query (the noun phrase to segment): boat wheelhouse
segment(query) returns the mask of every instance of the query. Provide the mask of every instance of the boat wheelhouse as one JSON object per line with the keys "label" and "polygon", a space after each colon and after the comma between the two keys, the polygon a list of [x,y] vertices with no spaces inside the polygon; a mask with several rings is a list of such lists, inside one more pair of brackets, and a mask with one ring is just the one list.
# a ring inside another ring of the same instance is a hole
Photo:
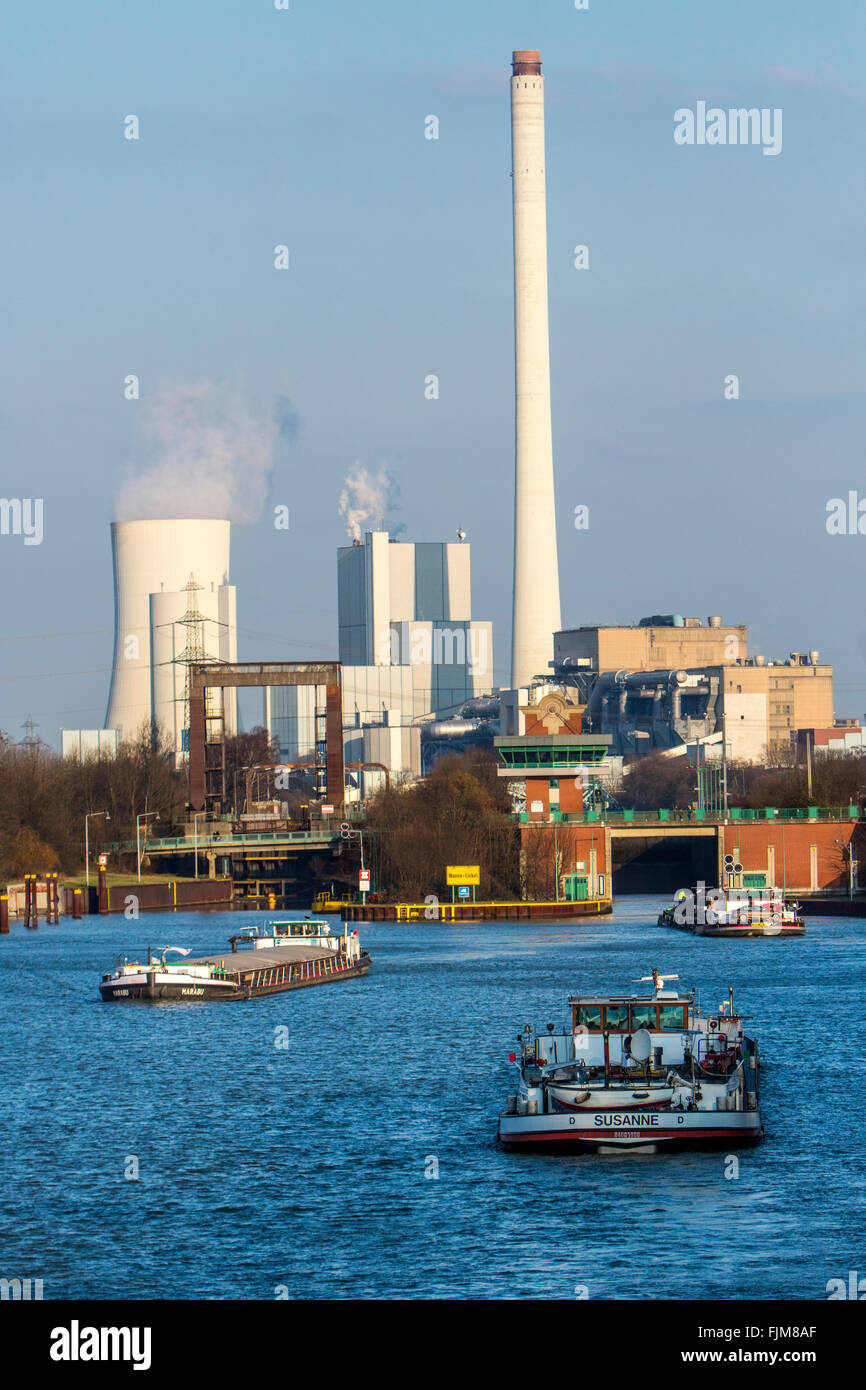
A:
{"label": "boat wheelhouse", "polygon": [[278,945],[287,945],[293,943],[319,947],[330,950],[338,950],[345,936],[334,931],[327,919],[308,917],[267,921],[262,927],[253,926],[230,938],[231,944],[238,949],[268,949]]}
{"label": "boat wheelhouse", "polygon": [[564,1029],[549,1023],[543,1031],[528,1024],[518,1038],[521,1052],[509,1054],[518,1071],[518,1085],[499,1121],[499,1139],[506,1147],[552,1147],[654,1151],[660,1147],[752,1144],[762,1137],[758,1100],[758,1051],[756,1042],[745,1035],[743,1018],[734,1010],[733,991],[714,1014],[703,1013],[692,992],[666,988],[666,982],[678,977],[653,974],[634,983],[652,982],[653,990],[635,994],[574,995],[569,1000],[570,1020]]}

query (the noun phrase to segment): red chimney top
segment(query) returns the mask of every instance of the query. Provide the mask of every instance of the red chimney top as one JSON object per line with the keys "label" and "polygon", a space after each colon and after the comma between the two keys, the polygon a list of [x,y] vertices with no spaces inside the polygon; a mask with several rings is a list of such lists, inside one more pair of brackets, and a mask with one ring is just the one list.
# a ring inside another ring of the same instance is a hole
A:
{"label": "red chimney top", "polygon": [[513,75],[541,75],[541,59],[540,52],[535,50],[522,50],[513,52]]}

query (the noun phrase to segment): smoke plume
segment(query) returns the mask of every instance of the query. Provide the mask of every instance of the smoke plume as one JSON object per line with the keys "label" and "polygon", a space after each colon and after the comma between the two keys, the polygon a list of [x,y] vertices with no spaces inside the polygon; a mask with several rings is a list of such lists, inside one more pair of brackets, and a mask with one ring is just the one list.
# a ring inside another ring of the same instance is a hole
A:
{"label": "smoke plume", "polygon": [[[353,539],[361,540],[361,527],[368,521],[375,527],[385,520],[387,516],[400,507],[400,491],[398,485],[386,466],[381,466],[377,474],[371,474],[363,467],[356,465],[355,470],[346,477],[338,506],[339,514],[345,517],[347,533]],[[399,535],[406,527],[401,523],[397,528],[389,527],[392,535]]]}
{"label": "smoke plume", "polygon": [[290,440],[297,434],[297,417],[287,398],[281,396],[270,418],[254,413],[234,389],[205,380],[180,387],[161,388],[143,407],[142,429],[149,459],[122,484],[117,503],[118,520],[137,519],[214,517],[239,522],[252,522],[259,516],[267,496],[277,436]]}

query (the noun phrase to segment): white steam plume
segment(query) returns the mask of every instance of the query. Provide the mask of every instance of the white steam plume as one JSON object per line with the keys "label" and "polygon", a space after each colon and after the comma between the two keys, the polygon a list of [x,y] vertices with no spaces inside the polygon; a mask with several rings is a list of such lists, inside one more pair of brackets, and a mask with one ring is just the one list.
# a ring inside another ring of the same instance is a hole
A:
{"label": "white steam plume", "polygon": [[184,386],[160,388],[143,408],[142,429],[151,457],[143,469],[123,482],[117,501],[117,520],[210,517],[240,522],[253,522],[260,514],[267,495],[279,420],[255,415],[233,389],[205,380]]}
{"label": "white steam plume", "polygon": [[[345,516],[347,533],[352,539],[361,540],[361,528],[366,521],[376,525],[383,521],[390,513],[399,508],[400,491],[398,485],[386,466],[382,466],[376,474],[369,473],[366,468],[356,464],[355,470],[346,477],[339,499],[338,508],[340,515]],[[406,528],[402,524],[391,532],[396,536]]]}

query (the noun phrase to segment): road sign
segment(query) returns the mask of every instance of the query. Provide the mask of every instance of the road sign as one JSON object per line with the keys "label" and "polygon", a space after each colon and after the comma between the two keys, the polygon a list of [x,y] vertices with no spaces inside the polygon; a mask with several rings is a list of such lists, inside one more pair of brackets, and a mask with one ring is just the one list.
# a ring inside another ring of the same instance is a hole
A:
{"label": "road sign", "polygon": [[328,815],[333,814],[334,810],[334,806],[329,804],[324,804],[320,807],[322,815]]}
{"label": "road sign", "polygon": [[463,899],[468,899],[470,895],[470,890],[469,886],[458,886],[458,898]]}
{"label": "road sign", "polygon": [[446,882],[449,886],[466,885],[480,885],[480,866],[459,865],[453,866],[448,865],[446,869]]}
{"label": "road sign", "polygon": [[364,869],[359,871],[359,887],[360,891],[365,891],[369,890],[370,884],[370,870]]}
{"label": "road sign", "polygon": [[103,867],[107,866],[107,862],[108,858],[107,854],[99,854],[98,860],[99,866]]}

